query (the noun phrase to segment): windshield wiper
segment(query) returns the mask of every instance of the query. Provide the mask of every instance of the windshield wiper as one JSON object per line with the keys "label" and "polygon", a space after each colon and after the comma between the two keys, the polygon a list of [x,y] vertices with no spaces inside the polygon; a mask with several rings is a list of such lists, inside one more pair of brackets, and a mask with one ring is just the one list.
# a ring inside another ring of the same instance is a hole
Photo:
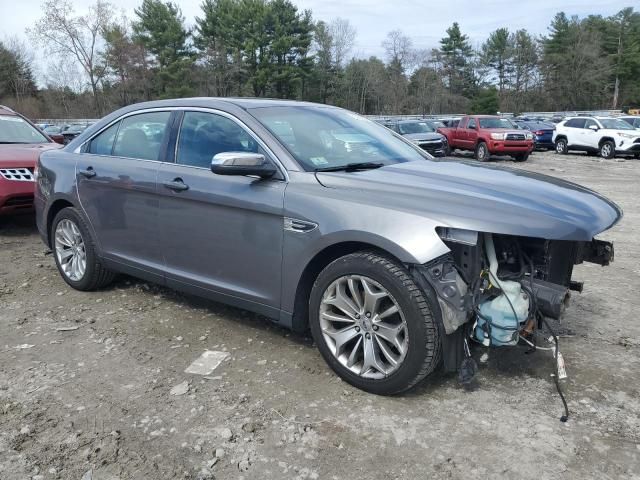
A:
{"label": "windshield wiper", "polygon": [[351,172],[355,171],[362,170],[376,169],[384,166],[384,163],[374,162],[360,162],[358,163],[350,163],[345,165],[320,168],[315,169],[316,172],[327,172],[342,171]]}

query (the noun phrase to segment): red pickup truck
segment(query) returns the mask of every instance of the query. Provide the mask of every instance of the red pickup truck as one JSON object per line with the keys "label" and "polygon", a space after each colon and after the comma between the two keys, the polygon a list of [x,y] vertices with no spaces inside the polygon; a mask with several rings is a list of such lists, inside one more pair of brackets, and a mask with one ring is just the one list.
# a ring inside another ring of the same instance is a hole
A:
{"label": "red pickup truck", "polygon": [[534,146],[534,141],[531,132],[520,129],[508,119],[496,116],[478,115],[464,116],[456,127],[441,127],[436,131],[446,136],[451,150],[459,149],[473,151],[476,159],[480,161],[487,161],[492,154],[512,156],[516,161],[526,161]]}

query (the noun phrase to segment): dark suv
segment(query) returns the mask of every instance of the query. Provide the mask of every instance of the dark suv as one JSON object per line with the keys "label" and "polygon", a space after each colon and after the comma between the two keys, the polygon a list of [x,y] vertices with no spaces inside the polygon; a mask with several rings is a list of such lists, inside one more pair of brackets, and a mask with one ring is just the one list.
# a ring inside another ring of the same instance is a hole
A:
{"label": "dark suv", "polygon": [[445,156],[449,154],[449,148],[446,137],[436,131],[438,127],[429,120],[391,120],[383,123],[386,127],[403,136],[434,156],[439,157]]}

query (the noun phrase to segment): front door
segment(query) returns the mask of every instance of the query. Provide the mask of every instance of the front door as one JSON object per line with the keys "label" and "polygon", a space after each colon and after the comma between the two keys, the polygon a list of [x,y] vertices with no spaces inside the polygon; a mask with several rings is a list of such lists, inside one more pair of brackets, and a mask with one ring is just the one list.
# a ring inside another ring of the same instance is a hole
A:
{"label": "front door", "polygon": [[[599,144],[602,134],[599,130],[599,125],[592,119],[586,119],[585,124],[583,128],[583,145],[586,147],[594,150],[599,148]],[[593,128],[596,127],[596,129]]]}
{"label": "front door", "polygon": [[159,240],[157,219],[159,202],[156,192],[156,179],[166,140],[171,112],[159,111],[129,116],[111,126],[92,139],[86,147],[85,152],[80,154],[76,171],[80,203],[95,233],[101,251],[105,258],[153,274],[152,279],[161,280],[163,264]]}
{"label": "front door", "polygon": [[280,307],[280,285],[283,233],[283,205],[286,183],[280,179],[259,179],[254,177],[216,175],[210,171],[211,160],[217,153],[238,151],[263,153],[268,158],[254,137],[227,115],[195,111],[186,111],[182,120],[177,141],[175,163],[166,163],[161,166],[158,177],[158,187],[160,195],[160,230],[168,285],[180,288],[191,287],[218,295],[226,302],[241,305],[244,300],[264,307],[264,313],[270,314]]}

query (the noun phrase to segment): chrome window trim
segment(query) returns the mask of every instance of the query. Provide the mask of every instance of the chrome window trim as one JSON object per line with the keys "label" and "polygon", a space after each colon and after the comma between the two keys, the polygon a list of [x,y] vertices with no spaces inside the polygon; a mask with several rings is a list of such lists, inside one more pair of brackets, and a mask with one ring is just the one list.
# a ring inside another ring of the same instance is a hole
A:
{"label": "chrome window trim", "polygon": [[[180,107],[157,107],[131,111],[118,117],[103,127],[89,138],[83,142],[73,151],[74,153],[83,154],[82,149],[97,136],[115,123],[133,115],[163,111],[180,111],[184,112],[191,111],[196,111],[215,114],[228,118],[243,129],[268,153],[270,158],[276,165],[287,183],[289,180],[288,172],[284,165],[262,139],[257,136],[244,122],[235,116],[227,112],[213,108],[205,107],[201,107],[179,106]],[[177,147],[182,126],[181,122],[176,141],[173,164],[185,167],[196,168],[207,170],[206,168],[178,164],[175,160],[177,160]],[[166,164],[171,162],[155,160],[138,159],[131,157],[117,157],[120,158],[128,158],[136,160],[149,161],[153,161]],[[94,155],[102,157],[116,157],[113,155],[97,155],[83,152],[90,155]]]}

